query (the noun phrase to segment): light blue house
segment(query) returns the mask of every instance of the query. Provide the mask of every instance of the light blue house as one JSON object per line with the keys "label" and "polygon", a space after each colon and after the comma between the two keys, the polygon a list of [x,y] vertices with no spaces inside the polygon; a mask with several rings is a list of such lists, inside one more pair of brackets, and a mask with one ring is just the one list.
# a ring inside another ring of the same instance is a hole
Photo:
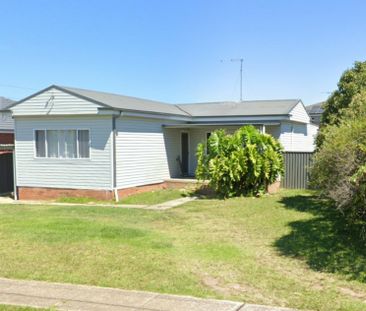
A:
{"label": "light blue house", "polygon": [[222,127],[230,132],[245,124],[252,124],[262,131],[279,139],[286,151],[313,151],[317,126],[310,123],[310,118],[300,100],[277,100],[203,103],[175,105],[131,97],[87,90],[53,85],[16,103],[8,108],[12,113],[15,123],[16,181],[19,198],[45,198],[70,195],[110,198],[126,194],[131,190],[149,185],[161,185],[167,180],[178,177],[194,175],[196,164],[195,152],[198,143],[206,140],[211,131]]}

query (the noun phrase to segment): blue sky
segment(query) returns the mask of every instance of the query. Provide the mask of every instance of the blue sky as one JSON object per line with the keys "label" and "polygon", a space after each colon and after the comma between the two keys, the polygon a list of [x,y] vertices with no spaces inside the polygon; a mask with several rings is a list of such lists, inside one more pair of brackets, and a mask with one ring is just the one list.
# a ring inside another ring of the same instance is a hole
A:
{"label": "blue sky", "polygon": [[329,92],[335,89],[340,74],[357,60],[366,60],[366,1],[308,0],[260,0],[244,1],[224,0],[220,1],[116,0],[58,0],[10,1],[0,0],[0,95],[16,99],[20,99],[52,84],[81,87],[176,103],[227,100],[239,100],[239,64],[221,60],[244,57],[244,99],[301,98],[306,105],[326,99]]}

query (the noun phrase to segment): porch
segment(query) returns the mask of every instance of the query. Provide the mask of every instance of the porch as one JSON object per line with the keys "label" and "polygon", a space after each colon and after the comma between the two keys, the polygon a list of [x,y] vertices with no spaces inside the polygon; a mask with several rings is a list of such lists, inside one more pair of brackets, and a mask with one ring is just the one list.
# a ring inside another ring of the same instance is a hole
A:
{"label": "porch", "polygon": [[245,125],[252,125],[259,129],[262,133],[267,133],[278,139],[281,131],[280,128],[281,124],[278,122],[255,122],[251,123],[191,123],[167,124],[163,125],[164,129],[164,135],[170,174],[171,178],[190,177],[194,177],[197,164],[196,151],[199,143],[206,142],[210,134],[217,129],[225,129],[228,133],[232,133],[239,128]]}

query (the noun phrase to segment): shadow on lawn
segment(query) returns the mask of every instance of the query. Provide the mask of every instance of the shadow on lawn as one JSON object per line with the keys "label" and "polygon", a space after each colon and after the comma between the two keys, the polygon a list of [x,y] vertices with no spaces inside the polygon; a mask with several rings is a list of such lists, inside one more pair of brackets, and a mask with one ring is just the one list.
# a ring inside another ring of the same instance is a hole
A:
{"label": "shadow on lawn", "polygon": [[319,199],[314,196],[305,196],[300,195],[296,196],[283,198],[281,202],[286,208],[304,212],[308,212],[314,215],[313,219],[295,221],[288,224],[292,230],[291,233],[282,237],[275,242],[275,247],[284,255],[302,259],[306,261],[310,268],[319,271],[342,274],[347,276],[350,279],[354,279],[362,282],[366,282],[366,246],[365,242],[361,240],[361,225],[349,225],[339,212],[327,202]]}

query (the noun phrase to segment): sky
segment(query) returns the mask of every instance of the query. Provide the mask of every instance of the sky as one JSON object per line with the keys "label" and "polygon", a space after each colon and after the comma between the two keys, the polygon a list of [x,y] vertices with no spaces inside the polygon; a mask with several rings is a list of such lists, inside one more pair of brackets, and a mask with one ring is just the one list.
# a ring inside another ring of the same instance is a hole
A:
{"label": "sky", "polygon": [[232,100],[239,101],[240,83],[239,62],[230,62],[231,59],[243,58],[243,100],[299,98],[307,105],[325,100],[336,87],[341,74],[355,62],[366,60],[366,1],[362,0],[251,0],[188,0],[184,1],[152,0],[0,0],[0,96],[19,100],[53,84],[91,89],[174,103]]}

